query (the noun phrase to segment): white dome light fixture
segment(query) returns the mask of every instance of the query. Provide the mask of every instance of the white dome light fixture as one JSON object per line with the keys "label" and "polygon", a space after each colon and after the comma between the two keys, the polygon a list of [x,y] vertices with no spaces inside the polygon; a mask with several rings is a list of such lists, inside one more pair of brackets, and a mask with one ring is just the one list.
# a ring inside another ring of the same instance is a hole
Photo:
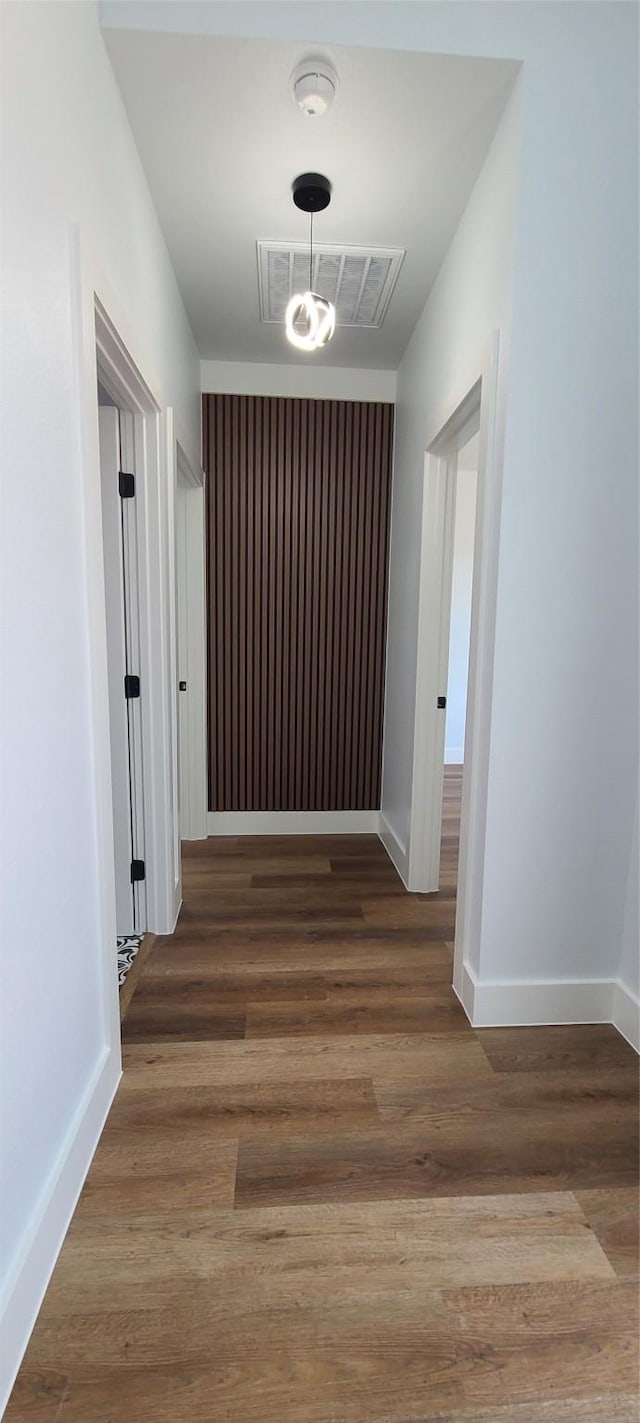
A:
{"label": "white dome light fixture", "polygon": [[312,352],[326,346],[335,332],[336,320],[335,308],[330,301],[312,290],[313,280],[313,213],[324,210],[330,202],[331,186],[328,180],[320,174],[302,174],[292,183],[293,199],[296,206],[310,215],[309,289],[303,293],[294,294],[288,303],[285,319],[285,329],[288,340],[300,351]]}
{"label": "white dome light fixture", "polygon": [[336,73],[326,61],[309,59],[298,65],[293,74],[291,81],[294,98],[298,109],[308,118],[321,118],[333,104],[338,82]]}

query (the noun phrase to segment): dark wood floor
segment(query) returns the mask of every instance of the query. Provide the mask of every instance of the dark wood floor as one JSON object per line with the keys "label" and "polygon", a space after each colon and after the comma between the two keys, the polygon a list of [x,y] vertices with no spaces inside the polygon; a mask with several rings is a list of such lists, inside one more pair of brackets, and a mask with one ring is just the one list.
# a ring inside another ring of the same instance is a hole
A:
{"label": "dark wood floor", "polygon": [[637,1064],[632,1050],[606,1026],[472,1031],[449,986],[454,925],[459,775],[446,779],[442,892],[430,897],[407,896],[378,841],[372,837],[216,840],[190,846],[185,857],[185,905],[176,936],[154,943],[124,1020],[125,1074],[48,1292],[7,1413],[7,1423],[508,1423],[637,1423]]}

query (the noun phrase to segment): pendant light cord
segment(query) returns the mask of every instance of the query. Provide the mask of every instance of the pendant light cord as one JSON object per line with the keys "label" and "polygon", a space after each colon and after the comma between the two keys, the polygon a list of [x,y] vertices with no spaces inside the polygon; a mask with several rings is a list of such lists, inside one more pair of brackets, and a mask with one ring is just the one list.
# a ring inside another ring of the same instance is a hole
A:
{"label": "pendant light cord", "polygon": [[312,275],[313,263],[313,210],[310,213],[310,251],[309,274],[309,290],[312,291],[313,287]]}

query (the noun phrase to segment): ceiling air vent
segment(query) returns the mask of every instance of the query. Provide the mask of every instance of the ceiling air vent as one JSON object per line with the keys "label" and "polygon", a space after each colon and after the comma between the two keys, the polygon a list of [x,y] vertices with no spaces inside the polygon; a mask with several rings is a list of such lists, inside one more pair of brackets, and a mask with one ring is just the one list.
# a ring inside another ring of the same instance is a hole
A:
{"label": "ceiling air vent", "polygon": [[[333,246],[314,242],[311,290],[335,304],[337,326],[372,328],[381,327],[405,254],[404,250]],[[309,243],[287,244],[257,241],[260,319],[264,323],[284,323],[287,306],[292,294],[309,290]]]}

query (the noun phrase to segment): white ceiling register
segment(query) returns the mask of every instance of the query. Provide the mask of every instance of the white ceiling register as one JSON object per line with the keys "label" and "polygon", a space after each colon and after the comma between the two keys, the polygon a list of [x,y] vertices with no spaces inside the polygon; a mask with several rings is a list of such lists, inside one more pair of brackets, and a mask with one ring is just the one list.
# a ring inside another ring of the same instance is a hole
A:
{"label": "white ceiling register", "polygon": [[[333,302],[338,326],[376,328],[382,325],[405,255],[405,250],[386,248],[342,247],[314,242],[311,290]],[[260,316],[263,323],[283,323],[288,303],[295,292],[309,287],[309,244],[257,241]]]}

